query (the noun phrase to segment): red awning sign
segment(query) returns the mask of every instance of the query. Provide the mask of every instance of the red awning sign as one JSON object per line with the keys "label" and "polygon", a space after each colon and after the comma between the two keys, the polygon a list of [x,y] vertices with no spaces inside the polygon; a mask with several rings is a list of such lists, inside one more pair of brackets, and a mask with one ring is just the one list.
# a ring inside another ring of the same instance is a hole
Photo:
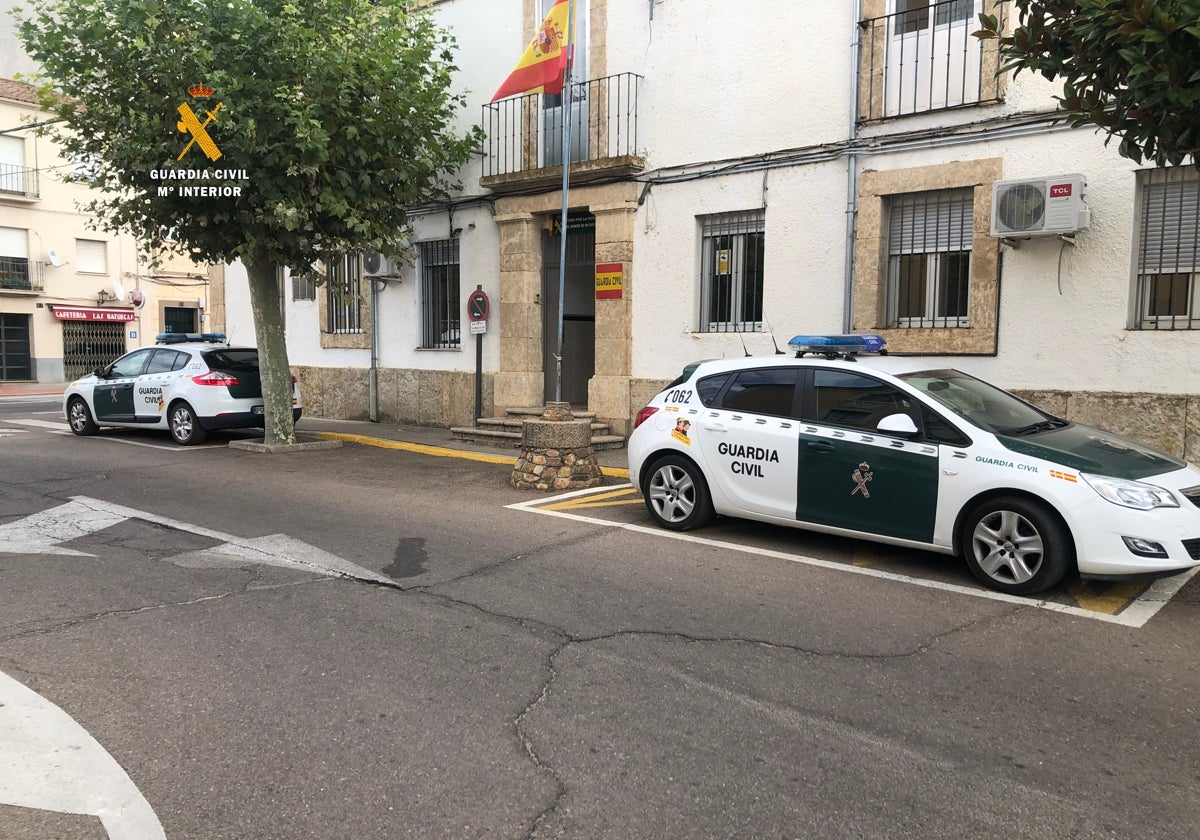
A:
{"label": "red awning sign", "polygon": [[83,307],[56,305],[51,305],[54,316],[59,320],[70,321],[128,322],[132,322],[137,318],[135,309],[121,308]]}

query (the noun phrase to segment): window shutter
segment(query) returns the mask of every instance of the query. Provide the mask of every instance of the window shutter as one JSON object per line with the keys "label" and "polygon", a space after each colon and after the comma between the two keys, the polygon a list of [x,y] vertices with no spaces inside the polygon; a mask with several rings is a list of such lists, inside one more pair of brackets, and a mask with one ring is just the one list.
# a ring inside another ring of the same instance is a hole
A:
{"label": "window shutter", "polygon": [[94,240],[76,239],[76,271],[83,273],[95,273],[100,274],[107,273],[106,254],[107,242]]}
{"label": "window shutter", "polygon": [[890,201],[889,240],[889,255],[966,251],[971,249],[973,233],[973,192],[970,188],[906,194],[893,196]]}
{"label": "window shutter", "polygon": [[[1200,179],[1179,178],[1166,182],[1144,184],[1142,197],[1141,242],[1139,250],[1138,274],[1189,273],[1200,270]],[[1147,180],[1155,174],[1151,170]]]}
{"label": "window shutter", "polygon": [[0,227],[0,257],[12,257],[28,259],[28,238],[26,230],[20,228]]}

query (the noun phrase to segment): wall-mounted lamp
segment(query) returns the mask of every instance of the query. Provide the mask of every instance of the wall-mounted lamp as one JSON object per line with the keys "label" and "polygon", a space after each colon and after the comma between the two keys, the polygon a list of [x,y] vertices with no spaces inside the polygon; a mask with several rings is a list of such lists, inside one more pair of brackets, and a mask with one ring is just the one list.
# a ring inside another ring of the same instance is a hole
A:
{"label": "wall-mounted lamp", "polygon": [[102,305],[108,301],[116,299],[116,297],[113,293],[106,289],[101,289],[97,294],[97,306]]}

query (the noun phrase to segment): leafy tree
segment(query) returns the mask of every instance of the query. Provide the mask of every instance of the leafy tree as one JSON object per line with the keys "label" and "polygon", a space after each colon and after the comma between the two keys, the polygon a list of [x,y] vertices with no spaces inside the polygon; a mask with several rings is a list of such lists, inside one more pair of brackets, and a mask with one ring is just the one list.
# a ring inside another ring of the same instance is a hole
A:
{"label": "leafy tree", "polygon": [[[104,226],[131,232],[151,256],[162,249],[166,232],[195,260],[206,262],[242,261],[247,269],[263,378],[267,443],[293,443],[290,378],[276,276],[277,264],[308,275],[317,261],[363,249],[401,254],[406,230],[406,209],[454,186],[448,178],[478,147],[477,130],[458,136],[452,126],[465,97],[451,92],[454,40],[423,14],[409,14],[406,0],[37,0],[21,15],[20,32],[28,53],[44,68],[43,106],[63,119],[51,131],[69,156],[97,163],[87,180],[106,190],[87,207]],[[182,186],[237,187],[238,195],[183,195]],[[188,128],[184,107],[193,115],[220,157],[211,160],[201,136]],[[181,181],[162,173],[193,169],[193,178]],[[191,95],[194,87],[213,88],[208,99]]]}
{"label": "leafy tree", "polygon": [[1120,139],[1119,154],[1140,163],[1143,159],[1175,165],[1189,157],[1197,163],[1200,150],[1200,0],[1013,0],[1019,14],[1018,25],[1005,36],[996,15],[981,15],[977,37],[999,40],[1002,56],[1009,61],[1001,70],[1029,70],[1063,83],[1063,95],[1057,98],[1066,113],[1065,120],[1074,127],[1093,125]]}

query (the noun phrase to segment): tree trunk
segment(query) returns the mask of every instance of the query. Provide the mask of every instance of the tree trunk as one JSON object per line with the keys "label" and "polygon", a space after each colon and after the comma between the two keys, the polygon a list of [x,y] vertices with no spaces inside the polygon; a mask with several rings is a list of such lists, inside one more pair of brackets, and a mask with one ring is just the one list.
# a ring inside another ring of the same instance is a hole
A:
{"label": "tree trunk", "polygon": [[292,406],[292,377],[288,360],[280,294],[277,281],[276,266],[265,259],[256,257],[245,261],[259,357],[264,405],[264,444],[291,444],[296,442]]}

